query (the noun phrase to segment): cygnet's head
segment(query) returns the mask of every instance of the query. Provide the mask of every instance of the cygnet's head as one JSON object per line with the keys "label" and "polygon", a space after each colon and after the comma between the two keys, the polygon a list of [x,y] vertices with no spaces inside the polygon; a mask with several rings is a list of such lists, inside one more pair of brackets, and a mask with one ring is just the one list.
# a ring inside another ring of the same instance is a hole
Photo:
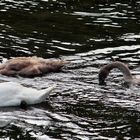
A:
{"label": "cygnet's head", "polygon": [[109,73],[109,71],[107,69],[103,68],[102,68],[99,73],[98,77],[99,81],[99,85],[105,85],[106,83],[105,84],[105,79],[106,79]]}

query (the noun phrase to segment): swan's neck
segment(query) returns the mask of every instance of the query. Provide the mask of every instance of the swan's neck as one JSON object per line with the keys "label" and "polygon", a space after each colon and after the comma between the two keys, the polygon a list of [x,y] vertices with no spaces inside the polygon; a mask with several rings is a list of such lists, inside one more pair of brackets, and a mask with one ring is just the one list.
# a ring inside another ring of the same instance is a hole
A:
{"label": "swan's neck", "polygon": [[132,75],[129,69],[126,65],[121,62],[116,62],[118,61],[114,62],[113,62],[101,68],[100,72],[99,73],[99,82],[100,84],[104,83],[104,82],[108,75],[111,70],[115,68],[118,68],[123,74],[125,81],[129,83],[132,83],[133,79]]}

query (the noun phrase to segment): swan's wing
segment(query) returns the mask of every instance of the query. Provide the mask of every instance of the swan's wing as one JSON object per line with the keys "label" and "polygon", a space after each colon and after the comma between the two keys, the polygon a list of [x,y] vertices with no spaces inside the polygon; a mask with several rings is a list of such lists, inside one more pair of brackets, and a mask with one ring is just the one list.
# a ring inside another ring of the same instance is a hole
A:
{"label": "swan's wing", "polygon": [[19,91],[20,93],[20,89],[21,91],[23,86],[18,83],[12,82],[2,82],[4,83],[0,83],[0,97],[3,96],[7,97],[5,96],[9,97],[7,96],[12,96],[13,94],[13,96],[17,94]]}
{"label": "swan's wing", "polygon": [[25,87],[19,84],[20,83],[10,82],[3,82],[5,83],[0,83],[0,106],[15,106],[20,105],[21,101],[24,101],[28,104],[34,104],[39,103],[43,101],[48,97],[50,92],[56,87],[54,86],[52,86],[48,88],[42,90],[38,90],[33,88]]}
{"label": "swan's wing", "polygon": [[19,94],[21,89],[22,91],[22,86],[20,84],[13,82],[3,82],[5,83],[0,83],[0,106],[15,106],[20,105],[20,101],[21,102],[18,98],[18,92]]}
{"label": "swan's wing", "polygon": [[28,88],[24,87],[24,91],[23,89],[20,93],[20,97],[18,97],[22,100],[21,101],[23,100],[26,101],[27,104],[34,104],[41,103],[41,102],[46,100],[47,97],[48,99],[50,92],[51,94],[51,92],[56,86],[57,85],[52,85],[54,86],[51,86],[47,88],[42,90],[38,90],[33,88]]}

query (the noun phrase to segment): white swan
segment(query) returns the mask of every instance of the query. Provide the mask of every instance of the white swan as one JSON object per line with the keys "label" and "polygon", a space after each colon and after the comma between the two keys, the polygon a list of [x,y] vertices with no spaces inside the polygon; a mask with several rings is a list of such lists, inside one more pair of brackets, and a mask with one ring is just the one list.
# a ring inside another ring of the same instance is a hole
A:
{"label": "white swan", "polygon": [[23,86],[21,84],[14,82],[2,82],[4,83],[0,83],[0,107],[15,106],[20,106],[22,102],[25,102],[27,104],[35,104],[40,103],[46,99],[49,95],[49,94],[55,87],[55,85],[47,88],[48,89],[38,90],[34,88],[31,88]]}

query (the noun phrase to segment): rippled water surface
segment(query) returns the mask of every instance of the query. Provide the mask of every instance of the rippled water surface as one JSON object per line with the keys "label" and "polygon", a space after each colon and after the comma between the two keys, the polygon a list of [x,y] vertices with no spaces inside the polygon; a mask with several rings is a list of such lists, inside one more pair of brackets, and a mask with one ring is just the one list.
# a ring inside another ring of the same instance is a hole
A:
{"label": "rippled water surface", "polygon": [[1,63],[12,57],[19,56],[37,56],[47,58],[58,58],[68,60],[72,63],[67,65],[60,73],[51,73],[42,77],[38,77],[30,79],[28,78],[0,76],[0,81],[15,81],[25,85],[39,89],[48,87],[48,85],[57,84],[57,87],[46,101],[38,105],[30,106],[27,110],[23,110],[17,107],[5,108],[0,108],[0,139],[11,140],[15,139],[46,140],[93,140],[97,139],[104,140],[136,140],[140,139],[140,92],[138,86],[127,88],[124,84],[122,74],[119,70],[113,70],[107,80],[107,86],[99,86],[98,81],[98,72],[101,66],[112,61],[112,58],[127,63],[134,75],[139,76],[140,72],[139,62],[140,58],[140,0],[51,0],[0,0],[0,59]]}

